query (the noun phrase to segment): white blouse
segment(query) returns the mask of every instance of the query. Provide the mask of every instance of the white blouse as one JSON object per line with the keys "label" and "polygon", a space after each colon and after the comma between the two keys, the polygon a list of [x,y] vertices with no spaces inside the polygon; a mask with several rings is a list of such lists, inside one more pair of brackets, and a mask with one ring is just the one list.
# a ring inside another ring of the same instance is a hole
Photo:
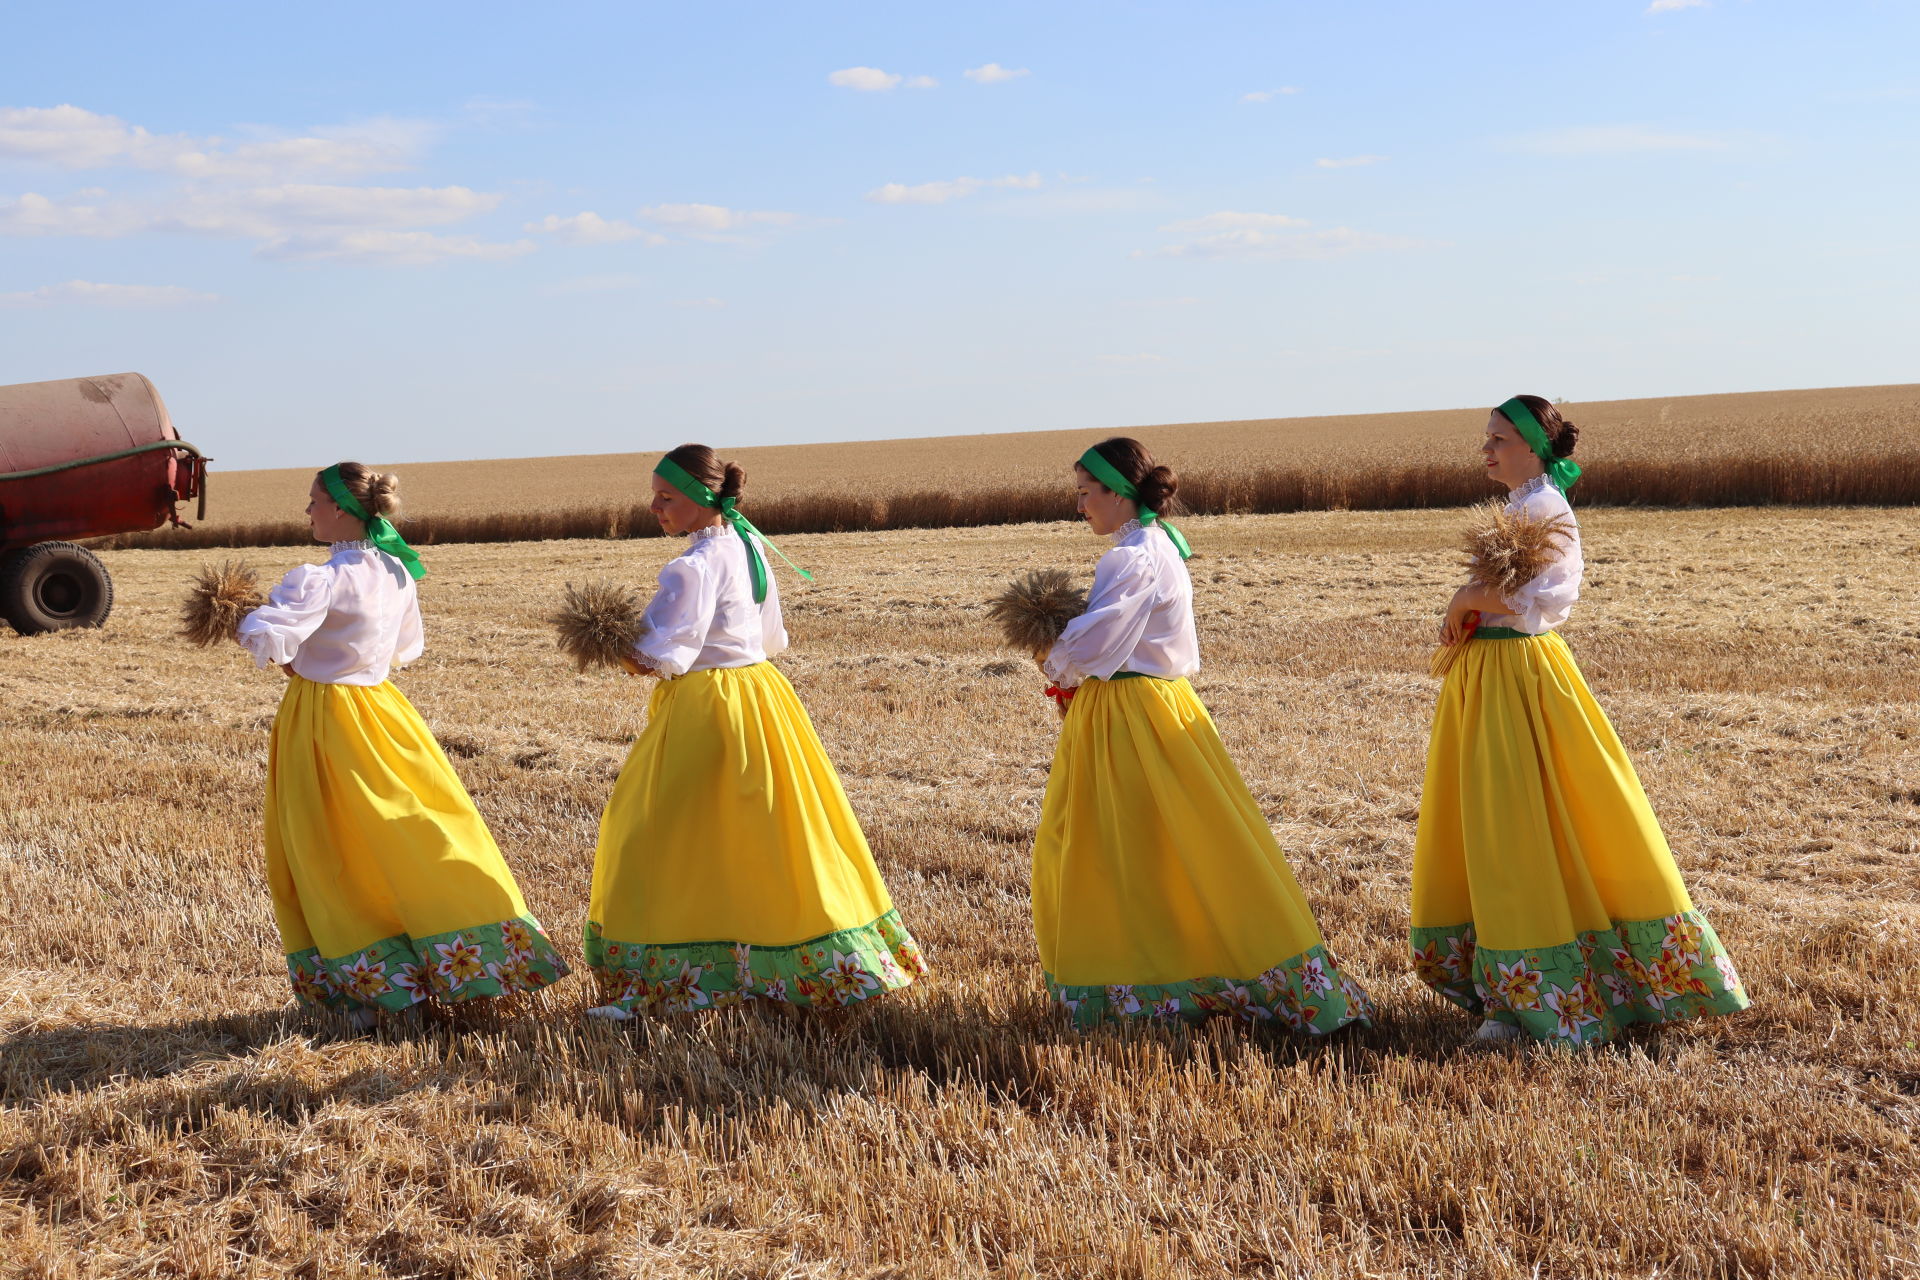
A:
{"label": "white blouse", "polygon": [[1098,562],[1086,612],[1069,624],[1043,664],[1049,677],[1061,688],[1075,687],[1091,676],[1107,680],[1121,670],[1170,680],[1195,674],[1200,666],[1189,574],[1170,538],[1156,526],[1142,527],[1136,519],[1111,535],[1114,545]]}
{"label": "white blouse", "polygon": [[392,668],[414,661],[424,650],[424,637],[415,584],[400,561],[363,540],[333,543],[326,563],[296,566],[269,594],[268,602],[243,618],[238,631],[240,643],[253,654],[259,667],[291,664],[294,673],[318,683],[371,686],[385,682]]}
{"label": "white blouse", "polygon": [[1483,614],[1479,624],[1484,627],[1502,627],[1535,635],[1563,626],[1578,598],[1585,568],[1577,524],[1566,496],[1543,474],[1512,490],[1506,506],[1509,513],[1521,512],[1540,520],[1563,515],[1574,528],[1555,564],[1504,598],[1511,612],[1504,614]]}
{"label": "white blouse", "polygon": [[637,659],[669,679],[692,671],[749,666],[787,649],[788,640],[771,563],[766,600],[754,603],[746,545],[735,529],[723,524],[690,533],[688,548],[662,568],[658,590],[645,611],[646,632],[633,650]]}

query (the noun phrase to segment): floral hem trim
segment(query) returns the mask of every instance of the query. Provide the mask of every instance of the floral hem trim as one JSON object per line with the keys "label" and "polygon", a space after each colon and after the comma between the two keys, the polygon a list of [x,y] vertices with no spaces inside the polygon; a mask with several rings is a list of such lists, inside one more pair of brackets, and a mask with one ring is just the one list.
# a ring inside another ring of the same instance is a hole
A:
{"label": "floral hem trim", "polygon": [[1272,1021],[1316,1035],[1328,1033],[1350,1023],[1369,1024],[1374,1008],[1359,984],[1345,975],[1323,945],[1316,945],[1250,979],[1207,977],[1166,984],[1062,985],[1047,974],[1048,991],[1080,1028],[1089,1028],[1107,1020],[1196,1021],[1220,1014],[1244,1023]]}
{"label": "floral hem trim", "polygon": [[1698,912],[1690,911],[1646,921],[1615,921],[1610,929],[1583,932],[1570,942],[1549,947],[1508,950],[1478,947],[1473,924],[1413,928],[1410,936],[1417,976],[1442,996],[1474,1014],[1522,1028],[1536,1038],[1572,1045],[1609,1040],[1633,1023],[1664,1023],[1735,1012],[1751,1004],[1743,983],[1713,929]]}
{"label": "floral hem trim", "polygon": [[287,955],[291,985],[301,1004],[345,1010],[363,1007],[402,1009],[429,999],[452,1002],[539,990],[570,972],[537,921],[531,915],[417,939],[404,934],[386,938],[343,958],[323,958],[315,947]]}
{"label": "floral hem trim", "polygon": [[830,933],[797,945],[771,946],[729,941],[652,944],[608,940],[599,922],[587,922],[584,949],[605,1001],[629,1011],[675,1013],[726,1007],[760,999],[800,1006],[838,1007],[858,1003],[877,993],[903,988],[929,971],[924,955],[892,909],[871,923]]}

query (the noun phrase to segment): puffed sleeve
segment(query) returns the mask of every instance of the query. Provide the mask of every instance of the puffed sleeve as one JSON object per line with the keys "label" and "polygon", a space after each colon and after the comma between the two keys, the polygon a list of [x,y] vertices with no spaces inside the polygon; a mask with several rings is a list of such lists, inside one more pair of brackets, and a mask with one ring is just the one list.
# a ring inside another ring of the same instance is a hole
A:
{"label": "puffed sleeve", "polygon": [[697,557],[685,556],[669,562],[658,577],[659,589],[645,611],[646,633],[634,649],[638,660],[668,678],[685,674],[704,648],[717,606],[717,585],[707,568]]}
{"label": "puffed sleeve", "polygon": [[[1576,526],[1575,532],[1566,541],[1553,565],[1505,597],[1509,610],[1519,621],[1519,629],[1533,633],[1548,631],[1564,625],[1580,595],[1584,565]],[[1522,506],[1528,515],[1541,520],[1563,515],[1572,522],[1571,507],[1559,491],[1548,487],[1528,497]]]}
{"label": "puffed sleeve", "polygon": [[1116,547],[1104,554],[1097,566],[1086,613],[1070,622],[1044,662],[1047,674],[1060,688],[1075,687],[1088,677],[1107,679],[1122,668],[1145,634],[1157,593],[1152,553],[1141,547]]}
{"label": "puffed sleeve", "polygon": [[394,662],[395,666],[405,666],[420,657],[424,650],[424,634],[417,590],[409,588],[406,592],[405,610],[400,626]]}
{"label": "puffed sleeve", "polygon": [[252,653],[258,667],[290,664],[302,645],[324,622],[331,602],[334,569],[325,563],[296,566],[269,594],[267,603],[247,615],[238,626],[238,641]]}

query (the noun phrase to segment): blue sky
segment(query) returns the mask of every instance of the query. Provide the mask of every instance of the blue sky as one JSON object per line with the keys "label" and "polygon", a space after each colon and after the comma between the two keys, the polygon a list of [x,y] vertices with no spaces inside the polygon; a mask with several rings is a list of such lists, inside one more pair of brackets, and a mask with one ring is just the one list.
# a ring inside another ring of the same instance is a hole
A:
{"label": "blue sky", "polygon": [[232,468],[650,450],[693,438],[722,446],[1493,404],[1519,389],[1576,400],[1915,380],[1920,289],[1920,5],[1746,0],[1533,3],[449,5],[11,5],[0,16],[0,383],[136,369],[156,379],[185,433]]}

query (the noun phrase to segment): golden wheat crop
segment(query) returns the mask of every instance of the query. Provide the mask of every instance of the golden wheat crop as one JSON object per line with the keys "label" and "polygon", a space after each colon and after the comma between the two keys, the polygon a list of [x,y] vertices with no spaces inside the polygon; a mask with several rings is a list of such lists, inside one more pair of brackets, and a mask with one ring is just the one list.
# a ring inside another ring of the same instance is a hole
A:
{"label": "golden wheat crop", "polygon": [[[1421,673],[1456,566],[1457,511],[1204,518],[1187,522],[1207,667],[1196,680],[1342,958],[1382,1005],[1377,1026],[1318,1042],[1228,1026],[1073,1035],[1044,1004],[1027,912],[1028,849],[1057,724],[1031,663],[1002,652],[984,602],[1025,568],[1092,565],[1103,543],[1070,525],[783,539],[819,584],[784,582],[795,649],[780,660],[811,709],[907,920],[935,965],[926,984],[837,1018],[716,1017],[611,1028],[582,1019],[583,982],[471,1027],[430,1020],[359,1040],[291,1014],[259,854],[266,730],[283,683],[232,648],[195,651],[173,636],[174,608],[195,556],[110,552],[120,599],[108,629],[0,641],[0,895],[0,1276],[831,1277],[1882,1277],[1913,1276],[1920,1253],[1920,770],[1920,626],[1912,609],[1920,520],[1915,510],[1653,512],[1604,509],[1583,516],[1591,579],[1567,637],[1633,753],[1695,896],[1728,943],[1756,999],[1752,1011],[1580,1053],[1468,1046],[1469,1021],[1417,986],[1404,959],[1409,860],[1433,683]],[[441,736],[545,923],[576,959],[597,815],[644,711],[643,682],[571,671],[545,619],[567,578],[647,582],[670,549],[661,541],[440,547],[422,586],[430,648],[400,682]],[[270,575],[312,552],[254,556]]]}
{"label": "golden wheat crop", "polygon": [[[1058,483],[1090,441],[1120,433],[1135,435],[1184,474],[1226,475],[1275,467],[1352,479],[1376,472],[1458,465],[1471,473],[1487,407],[1441,411],[1141,426],[1068,431],[1018,431],[1015,424],[990,424],[1006,434],[728,449],[724,440],[710,441],[747,467],[753,501],[824,495],[874,498],[928,491],[951,493]],[[1582,429],[1579,458],[1601,469],[1622,458],[1670,462],[1675,468],[1750,454],[1796,456],[1811,465],[1877,460],[1909,449],[1920,423],[1920,386],[1904,385],[1564,404],[1563,409]],[[659,428],[644,452],[490,462],[412,463],[399,468],[408,518],[520,516],[530,512],[622,511],[645,502],[648,470],[661,452],[701,432]],[[308,469],[215,473],[207,523],[216,527],[298,520],[314,470],[338,459],[317,456]]]}

